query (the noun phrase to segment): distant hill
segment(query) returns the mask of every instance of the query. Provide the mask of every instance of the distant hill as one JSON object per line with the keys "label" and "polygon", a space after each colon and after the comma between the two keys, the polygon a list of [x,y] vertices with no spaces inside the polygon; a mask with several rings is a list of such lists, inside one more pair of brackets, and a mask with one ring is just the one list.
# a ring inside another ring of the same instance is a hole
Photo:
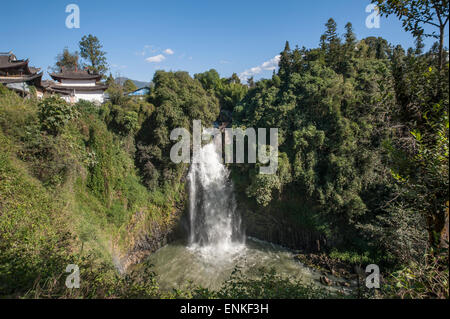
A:
{"label": "distant hill", "polygon": [[[138,88],[147,87],[150,85],[150,82],[137,81],[137,80],[130,79]],[[123,85],[124,82],[130,78],[124,77],[119,77],[115,79],[116,83]]]}

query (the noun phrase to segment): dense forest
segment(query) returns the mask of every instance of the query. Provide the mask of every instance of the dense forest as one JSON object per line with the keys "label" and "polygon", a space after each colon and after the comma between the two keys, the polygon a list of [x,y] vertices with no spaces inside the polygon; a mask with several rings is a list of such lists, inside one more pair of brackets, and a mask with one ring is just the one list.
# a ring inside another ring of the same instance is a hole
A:
{"label": "dense forest", "polygon": [[[234,275],[217,291],[194,287],[168,292],[160,291],[153,272],[127,272],[128,266],[136,263],[182,231],[179,222],[186,209],[187,197],[185,187],[188,164],[174,164],[170,159],[170,131],[180,126],[192,131],[192,120],[201,120],[206,128],[216,121],[235,127],[279,128],[278,170],[274,175],[258,175],[258,164],[230,164],[238,205],[247,234],[304,252],[299,258],[315,258],[350,269],[377,263],[383,270],[382,288],[377,291],[359,291],[352,297],[411,298],[448,298],[449,134],[449,71],[448,52],[441,40],[425,52],[423,38],[428,36],[412,16],[400,13],[395,5],[383,7],[380,0],[382,14],[396,14],[416,39],[415,47],[407,49],[378,37],[358,39],[349,22],[340,36],[335,20],[329,18],[318,48],[292,47],[288,41],[280,55],[279,67],[270,79],[242,83],[236,74],[222,79],[215,69],[191,76],[186,72],[156,71],[149,94],[143,100],[124,94],[137,89],[131,81],[122,85],[107,77],[109,100],[99,107],[83,100],[72,106],[57,96],[23,98],[0,84],[0,296],[39,298],[68,297],[101,298],[106,297],[193,298],[327,298],[328,293],[288,280],[267,269],[258,280]],[[64,288],[65,269],[68,264],[80,264],[81,278],[90,284],[75,291]],[[67,49],[59,56],[57,66],[79,63]],[[448,6],[444,1],[440,12],[448,21]]]}

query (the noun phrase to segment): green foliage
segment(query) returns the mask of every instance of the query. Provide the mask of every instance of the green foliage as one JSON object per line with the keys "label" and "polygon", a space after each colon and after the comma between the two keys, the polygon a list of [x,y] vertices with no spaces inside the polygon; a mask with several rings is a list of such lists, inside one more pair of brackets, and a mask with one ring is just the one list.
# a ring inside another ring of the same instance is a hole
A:
{"label": "green foliage", "polygon": [[[449,20],[449,4],[448,0],[439,0],[441,1],[427,0],[401,1],[394,0],[372,0],[373,3],[376,3],[382,15],[388,16],[393,14],[399,18],[402,22],[402,25],[406,32],[411,32],[414,37],[431,37],[439,39],[438,60],[438,67],[440,71],[444,68],[445,58],[448,54],[444,50],[444,37],[447,24]],[[431,32],[427,31],[430,27],[439,30],[439,34],[437,34],[435,30]]]}
{"label": "green foliage", "polygon": [[434,37],[437,38],[436,33],[425,33],[424,29],[427,24],[438,28],[441,26],[435,21],[438,20],[444,27],[448,21],[449,8],[447,0],[439,1],[425,0],[407,1],[385,0],[374,0],[371,2],[376,3],[381,13],[385,15],[395,14],[401,21],[405,31],[410,32],[415,36],[421,35]]}
{"label": "green foliage", "polygon": [[63,130],[65,125],[72,119],[76,116],[77,113],[74,107],[70,105],[63,100],[56,96],[52,96],[44,99],[39,103],[39,110],[38,114],[41,125],[41,129],[49,134],[56,136]]}
{"label": "green foliage", "polygon": [[209,298],[232,299],[313,299],[334,298],[343,297],[330,293],[323,289],[314,286],[310,284],[306,284],[300,281],[285,277],[276,274],[275,270],[262,268],[257,270],[255,276],[250,276],[244,273],[237,267],[228,280],[227,279],[217,292],[202,288],[195,289],[192,294],[192,298]]}
{"label": "green foliage", "polygon": [[429,255],[424,257],[423,262],[417,262],[413,261],[405,267],[393,273],[384,286],[383,293],[385,297],[390,297],[406,299],[426,299],[430,298],[449,299],[449,277],[448,250],[435,255]]}
{"label": "green foliage", "polygon": [[259,205],[266,206],[270,203],[273,197],[273,193],[275,190],[280,191],[281,188],[280,181],[277,175],[272,174],[268,175],[262,175],[258,174],[254,175],[253,179],[246,191],[246,194],[250,197],[254,197]]}
{"label": "green foliage", "polygon": [[[291,49],[288,42],[281,54],[279,73],[270,80],[260,80],[234,109],[232,125],[244,127],[277,127],[279,131],[280,166],[275,177],[256,176],[256,165],[242,165],[234,168],[236,187],[256,202],[256,210],[271,212],[283,202],[309,203],[310,211],[305,215],[303,208],[292,206],[284,214],[300,228],[313,219],[315,227],[340,248],[340,256],[349,261],[355,259],[349,252],[354,251],[365,259],[392,266],[397,263],[419,260],[427,246],[425,232],[426,228],[431,229],[430,239],[440,237],[445,218],[445,204],[448,199],[448,82],[442,73],[448,74],[448,66],[439,71],[435,48],[423,55],[420,50],[409,50],[407,56],[401,47],[393,48],[384,39],[372,37],[357,41],[351,25],[347,24],[343,43],[339,38],[335,21],[329,19],[320,49]],[[416,211],[424,212],[421,216],[413,215]],[[413,131],[413,140],[408,131]]]}
{"label": "green foliage", "polygon": [[64,273],[54,276],[48,280],[37,283],[23,296],[26,298],[45,299],[49,298],[74,299],[114,299],[118,298],[125,299],[136,299],[161,298],[155,274],[151,272],[132,272],[123,276],[117,273],[116,269],[110,265],[105,263],[96,264],[91,257],[83,257],[78,261],[80,265],[80,288],[76,289],[67,289],[65,285],[65,278],[67,274]]}
{"label": "green foliage", "polygon": [[[280,63],[279,77],[285,81],[280,86],[273,80],[265,80],[258,82],[256,86],[235,109],[233,116],[236,126],[255,127],[279,127],[279,147],[281,152],[285,154],[276,176],[266,177],[253,177],[253,169],[249,164],[247,175],[249,179],[247,194],[256,199],[259,204],[266,206],[277,197],[272,197],[272,190],[280,191],[281,183],[285,190],[294,189],[307,201],[313,200],[317,209],[314,213],[321,215],[335,235],[345,236],[368,211],[366,202],[371,201],[368,189],[375,187],[386,178],[380,171],[383,150],[380,141],[387,133],[387,129],[378,114],[385,111],[393,102],[393,92],[386,63],[375,58],[351,57],[354,77],[345,80],[333,63],[329,62],[330,66],[324,64],[316,55],[314,50],[308,51],[296,49],[293,53],[287,44]],[[335,39],[335,31],[331,20],[326,40],[340,50],[340,42]],[[334,59],[329,53],[325,54],[328,58]],[[280,197],[287,201],[282,192]]]}
{"label": "green foliage", "polygon": [[79,43],[80,51],[80,56],[84,59],[89,63],[88,68],[92,73],[97,74],[105,75],[108,69],[106,57],[106,52],[102,51],[103,46],[101,44],[99,40],[96,36],[90,34],[87,36],[83,36]]}
{"label": "green foliage", "polygon": [[99,107],[93,103],[85,100],[80,100],[74,105],[74,109],[75,109],[79,112],[85,114],[98,115],[99,113]]}
{"label": "green foliage", "polygon": [[38,108],[35,101],[31,100],[24,100],[15,93],[2,85],[0,85],[0,97],[1,101],[0,106],[0,126],[6,134],[19,138],[26,136],[26,130],[23,130],[31,123],[35,123],[39,130],[38,119]]}
{"label": "green foliage", "polygon": [[147,187],[153,188],[168,182],[178,182],[186,169],[186,164],[173,164],[169,158],[171,145],[170,132],[176,128],[185,128],[192,133],[192,120],[201,120],[203,126],[209,127],[219,114],[219,102],[212,92],[205,91],[199,81],[193,79],[185,72],[169,72],[157,71],[153,80],[154,86],[148,101],[155,106],[155,110],[144,122],[137,135],[137,161]]}
{"label": "green foliage", "polygon": [[[121,277],[112,263],[112,255],[131,250],[141,236],[161,236],[159,229],[169,227],[175,217],[173,213],[175,205],[184,199],[182,186],[161,189],[151,194],[142,184],[134,166],[134,149],[133,136],[116,135],[108,129],[104,120],[110,116],[108,105],[100,109],[88,101],[82,101],[71,107],[56,97],[44,99],[39,106],[36,100],[25,100],[0,85],[0,274],[0,295],[8,297],[49,298],[117,298],[158,297],[158,290],[153,274],[132,274]],[[65,287],[66,267],[69,263],[80,265],[82,286],[79,290],[70,290]],[[147,101],[127,101],[123,111],[136,110],[141,122],[150,112]]]}
{"label": "green foliage", "polygon": [[[448,110],[443,110],[444,115],[434,118],[432,112],[426,115],[427,122],[434,131],[434,134],[423,135],[418,131],[411,132],[414,138],[418,150],[409,157],[408,154],[395,152],[395,149],[391,149],[393,168],[393,177],[401,184],[405,186],[405,195],[416,211],[422,214],[427,221],[429,236],[429,242],[433,248],[437,248],[441,246],[442,242],[442,234],[446,226],[446,213],[448,217],[447,207],[449,198],[449,173],[448,169],[449,157],[449,127]],[[441,114],[442,105],[436,104],[434,107],[435,113]],[[408,160],[406,169],[403,161]]]}
{"label": "green foliage", "polygon": [[125,95],[124,88],[119,84],[115,83],[114,79],[113,81],[109,83],[109,86],[106,92],[109,96],[109,101],[114,105],[120,105],[124,103],[127,99]]}
{"label": "green foliage", "polygon": [[[16,153],[18,157],[26,162],[31,174],[36,177],[47,186],[58,186],[64,183],[73,163],[73,158],[70,153],[71,151],[71,145],[68,138],[64,133],[65,127],[77,112],[62,101],[56,98],[46,99],[38,106],[36,100],[28,100],[24,101],[14,93],[6,91],[0,95],[0,126],[16,145],[20,145]],[[45,118],[46,113],[51,118]],[[57,135],[49,134],[51,132]]]}
{"label": "green foliage", "polygon": [[10,150],[4,148],[10,142],[0,131],[0,181],[1,214],[0,223],[0,295],[11,295],[17,292],[23,292],[33,284],[38,279],[45,281],[54,274],[61,272],[64,268],[74,258],[66,251],[71,240],[71,236],[60,215],[59,206],[37,181],[29,178],[24,170],[11,159]]}
{"label": "green foliage", "polygon": [[347,264],[356,265],[367,265],[373,262],[374,261],[370,259],[368,251],[362,254],[361,254],[357,252],[348,250],[344,251],[340,251],[335,248],[330,251],[330,252],[329,256],[332,258],[345,263]]}
{"label": "green foliage", "polygon": [[[195,74],[194,78],[200,82],[205,90],[209,91],[214,93],[219,100],[220,106],[221,111],[233,111],[233,109],[244,97],[248,90],[247,86],[241,84],[239,79],[237,75],[233,74],[230,78],[223,78],[221,79],[218,73],[214,68],[208,71],[203,73]],[[223,119],[230,121],[229,117],[228,119]]]}
{"label": "green foliage", "polygon": [[109,95],[109,101],[102,106],[102,115],[110,130],[121,136],[133,136],[140,129],[143,122],[150,116],[154,109],[154,105],[143,99],[132,97],[124,95],[124,89],[119,85],[114,83],[110,85],[107,91]]}
{"label": "green foliage", "polygon": [[22,150],[18,152],[18,157],[26,162],[33,176],[34,176],[44,183],[44,185],[53,187],[60,186],[64,183],[73,165],[73,157],[70,153],[71,149],[66,136],[58,136],[54,137],[41,132],[37,130],[33,130],[32,126],[27,127],[26,138],[22,139],[24,144]]}

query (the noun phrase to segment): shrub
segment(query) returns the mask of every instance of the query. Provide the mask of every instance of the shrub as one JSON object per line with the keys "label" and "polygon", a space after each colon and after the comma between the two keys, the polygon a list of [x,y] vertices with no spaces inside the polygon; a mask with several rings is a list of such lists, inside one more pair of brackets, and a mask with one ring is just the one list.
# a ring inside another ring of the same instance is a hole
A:
{"label": "shrub", "polygon": [[68,104],[61,98],[54,96],[47,98],[43,99],[39,104],[39,109],[38,114],[41,125],[41,129],[46,132],[50,134],[55,136],[59,134],[63,129],[68,122],[76,116],[76,112],[74,107]]}
{"label": "shrub", "polygon": [[409,266],[405,267],[398,271],[393,273],[388,285],[384,292],[386,297],[413,299],[434,298],[445,299],[449,299],[449,259],[448,250],[444,250],[439,254],[425,256],[424,261],[420,263],[416,262],[411,262]]}
{"label": "shrub", "polygon": [[209,298],[232,299],[317,299],[339,297],[338,295],[333,295],[324,289],[316,287],[311,284],[306,284],[298,280],[282,276],[276,273],[275,269],[269,269],[261,268],[257,270],[256,276],[252,278],[245,274],[237,267],[233,272],[228,280],[226,280],[218,291],[213,291],[203,288],[194,289],[192,293],[192,298]]}

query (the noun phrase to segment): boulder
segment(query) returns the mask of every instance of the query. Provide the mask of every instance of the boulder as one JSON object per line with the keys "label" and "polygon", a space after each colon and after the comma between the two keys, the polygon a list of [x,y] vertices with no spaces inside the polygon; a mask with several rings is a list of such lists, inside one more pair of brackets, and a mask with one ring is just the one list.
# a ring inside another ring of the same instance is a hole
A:
{"label": "boulder", "polygon": [[325,276],[321,276],[320,278],[320,282],[325,285],[330,286],[332,285],[332,281],[327,277]]}

